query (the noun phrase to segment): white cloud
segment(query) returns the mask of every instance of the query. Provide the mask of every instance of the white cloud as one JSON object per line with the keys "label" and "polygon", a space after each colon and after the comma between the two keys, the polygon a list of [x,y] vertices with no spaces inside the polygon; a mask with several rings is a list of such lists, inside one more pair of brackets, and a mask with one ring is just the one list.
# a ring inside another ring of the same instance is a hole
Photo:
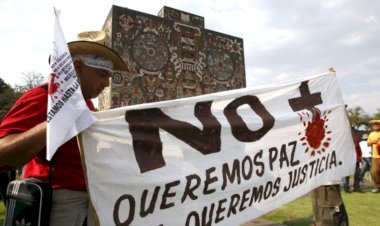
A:
{"label": "white cloud", "polygon": [[378,22],[378,18],[372,15],[369,16],[364,18],[364,21],[368,23],[372,23],[377,24]]}
{"label": "white cloud", "polygon": [[[77,33],[87,30],[100,30],[113,4],[154,15],[164,6],[168,6],[199,15],[204,17],[206,28],[239,37],[244,39],[247,85],[267,84],[326,72],[329,67],[335,67],[344,98],[350,106],[362,106],[364,110],[371,113],[380,107],[380,103],[377,99],[379,83],[380,41],[379,13],[380,1],[333,0],[309,1],[298,0],[280,1],[263,1],[197,0],[192,1],[180,0],[153,1],[149,0],[128,1],[120,0],[68,0],[64,1],[55,1],[57,9],[61,10],[61,24],[68,42],[74,40]],[[53,28],[53,1],[49,0],[30,1],[26,0],[0,0],[0,29],[3,33],[0,37],[1,61],[0,75],[8,84],[22,83],[22,72],[33,71],[48,74],[47,56],[50,52]]]}
{"label": "white cloud", "polygon": [[359,34],[349,34],[345,36],[340,39],[339,42],[345,45],[355,45],[359,44],[363,41],[364,37],[363,36],[365,35]]}
{"label": "white cloud", "polygon": [[[380,91],[371,91],[369,92],[356,93],[345,95],[343,95],[343,97],[344,101],[348,104],[348,108],[352,108],[356,106],[360,106],[364,109],[365,113],[370,114],[377,112],[378,108],[380,111],[380,107],[379,103],[378,98],[370,98],[372,97],[376,97],[380,96]],[[362,107],[365,106],[365,108]]]}

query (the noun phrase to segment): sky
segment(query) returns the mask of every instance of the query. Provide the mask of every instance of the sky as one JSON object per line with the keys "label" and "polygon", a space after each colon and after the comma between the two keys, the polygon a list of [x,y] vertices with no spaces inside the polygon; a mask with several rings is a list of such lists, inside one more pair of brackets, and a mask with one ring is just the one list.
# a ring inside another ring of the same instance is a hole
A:
{"label": "sky", "polygon": [[10,85],[21,85],[25,82],[23,74],[31,72],[48,75],[50,71],[48,60],[52,47],[54,24],[54,7],[61,11],[60,22],[67,42],[74,41],[79,32],[101,29],[112,6],[115,5],[150,14],[157,15],[163,5],[205,17],[205,28],[241,38],[244,42],[247,86],[251,87],[290,81],[327,72],[331,66],[335,69],[344,100],[350,109],[359,105],[368,114],[376,113],[380,106],[380,1],[372,0],[361,1],[355,0],[249,0],[124,0],[34,0],[0,0],[0,77]]}

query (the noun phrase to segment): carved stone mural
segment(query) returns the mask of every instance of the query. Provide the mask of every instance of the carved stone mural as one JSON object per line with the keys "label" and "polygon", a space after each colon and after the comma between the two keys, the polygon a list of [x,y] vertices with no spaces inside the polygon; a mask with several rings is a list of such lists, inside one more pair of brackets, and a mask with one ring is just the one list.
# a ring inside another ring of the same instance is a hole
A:
{"label": "carved stone mural", "polygon": [[190,13],[164,6],[156,17],[152,15],[117,6],[113,6],[102,29],[107,33],[106,45],[115,50],[128,65],[128,71],[121,72],[117,71],[113,74],[111,84],[99,97],[99,110],[109,109],[129,105],[188,97],[221,91],[246,87],[244,62],[243,39],[213,31],[204,28],[204,18]]}

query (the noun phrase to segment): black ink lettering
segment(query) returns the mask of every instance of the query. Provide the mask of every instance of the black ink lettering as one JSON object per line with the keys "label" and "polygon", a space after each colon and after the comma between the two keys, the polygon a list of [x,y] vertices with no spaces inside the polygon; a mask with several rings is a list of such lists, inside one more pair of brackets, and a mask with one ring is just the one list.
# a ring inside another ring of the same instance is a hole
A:
{"label": "black ink lettering", "polygon": [[223,204],[228,200],[226,199],[221,199],[223,200],[219,200],[218,204],[218,208],[216,210],[216,215],[215,222],[216,224],[223,220],[224,218],[224,217],[220,215],[227,209],[224,207],[223,208]]}
{"label": "black ink lettering", "polygon": [[163,129],[177,138],[183,141],[198,151],[205,155],[213,153],[219,152],[221,147],[221,139],[220,135],[221,131],[221,126],[216,117],[212,115],[210,107],[211,108],[212,101],[200,102],[195,105],[194,110],[194,114],[203,125],[203,130],[198,129],[197,127],[189,123],[173,119],[166,115],[161,110],[157,108],[138,110],[133,110],[125,112],[125,118],[129,125],[129,129],[132,135],[133,140],[133,144],[136,160],[142,173],[162,167],[166,164],[162,155],[162,143],[159,134],[159,128]]}
{"label": "black ink lettering", "polygon": [[319,157],[316,161],[315,171],[314,172],[314,176],[316,176],[319,168],[320,161]]}
{"label": "black ink lettering", "polygon": [[309,162],[310,168],[311,166],[310,174],[309,178],[312,178],[312,176],[314,168],[316,161],[317,160],[312,160],[314,161]]}
{"label": "black ink lettering", "polygon": [[249,180],[251,178],[253,170],[253,164],[251,158],[249,156],[245,156],[243,160],[242,161],[242,175],[245,180]]}
{"label": "black ink lettering", "polygon": [[[201,183],[201,179],[198,175],[194,174],[193,174],[186,177],[187,181],[185,190],[181,199],[182,204],[186,199],[188,195],[191,198],[189,199],[195,200],[199,197],[195,195],[194,192],[200,185]],[[196,181],[195,185],[191,186],[192,179]]]}
{"label": "black ink lettering", "polygon": [[260,167],[256,170],[256,175],[260,177],[263,176],[265,171],[264,172],[265,167],[264,163],[261,161],[260,161],[263,155],[263,150],[260,150],[255,156],[253,161],[255,166],[256,166]]}
{"label": "black ink lettering", "polygon": [[231,197],[230,205],[227,213],[227,218],[229,218],[231,214],[235,214],[235,216],[237,212],[237,208],[236,208],[238,205],[240,200],[240,196],[237,194],[233,194]]}
{"label": "black ink lettering", "polygon": [[292,147],[291,158],[290,164],[291,166],[295,166],[301,163],[300,162],[299,160],[295,160],[295,156],[297,141],[292,141],[291,143],[290,141],[288,145]]}
{"label": "black ink lettering", "polygon": [[154,210],[156,203],[158,195],[160,188],[160,186],[156,186],[149,205],[147,209],[145,207],[147,201],[148,189],[145,189],[142,194],[141,200],[140,215],[142,217],[144,217],[148,215],[148,214],[152,214],[154,211]]}
{"label": "black ink lettering", "polygon": [[[224,113],[231,126],[232,133],[235,138],[240,141],[245,142],[253,142],[258,140],[262,138],[274,125],[275,120],[273,116],[269,113],[265,107],[256,96],[246,95],[248,96],[243,96],[236,99],[229,103],[224,110]],[[237,112],[238,107],[243,106],[241,105],[248,104],[255,113],[260,116],[263,121],[263,125],[260,129],[255,131],[251,131],[243,120]]]}
{"label": "black ink lettering", "polygon": [[[207,206],[204,207],[202,213],[202,226],[212,226],[213,213],[215,206],[214,202],[213,204],[212,202],[210,209],[210,210],[209,212],[207,207]],[[208,211],[209,213],[208,220],[206,223],[207,215]]]}
{"label": "black ink lettering", "polygon": [[320,162],[318,173],[320,174],[323,173],[324,169],[323,168],[323,162],[326,161],[326,157],[324,155],[321,160],[321,164]]}
{"label": "black ink lettering", "polygon": [[297,168],[293,170],[294,174],[294,176],[292,184],[292,188],[293,188],[299,184],[300,172],[301,168]]}
{"label": "black ink lettering", "polygon": [[166,203],[167,199],[167,198],[174,197],[176,193],[170,192],[170,190],[171,188],[176,186],[180,184],[180,182],[181,181],[177,180],[166,184],[165,186],[165,190],[162,196],[162,201],[160,207],[160,209],[166,209],[174,206],[174,203]]}
{"label": "black ink lettering", "polygon": [[309,89],[308,82],[310,81],[306,81],[302,82],[299,88],[300,89],[301,97],[289,99],[288,102],[294,112],[300,111],[301,110],[306,109],[312,112],[314,112],[312,109],[317,105],[322,104],[323,102],[321,97],[321,93],[319,92],[311,94]]}
{"label": "black ink lettering", "polygon": [[233,183],[235,180],[236,177],[239,185],[241,182],[240,172],[239,161],[238,159],[235,159],[233,163],[232,170],[230,171],[227,163],[224,163],[222,169],[223,179],[222,190],[226,190],[225,189],[227,185],[227,180],[231,183]]}
{"label": "black ink lettering", "polygon": [[283,192],[286,192],[290,190],[292,181],[293,179],[293,175],[292,171],[289,171],[288,173],[289,177],[288,180],[289,178],[289,182],[287,186],[285,186],[283,190],[285,191]]}
{"label": "black ink lettering", "polygon": [[325,163],[325,168],[327,171],[328,167],[328,164],[330,160],[330,154],[328,154],[327,157],[327,159]]}
{"label": "black ink lettering", "polygon": [[260,202],[262,198],[263,194],[263,190],[264,190],[262,185],[260,185],[259,188],[255,187],[252,188],[252,195],[251,197],[249,206],[250,206],[254,203],[252,202],[255,201],[255,203]]}
{"label": "black ink lettering", "polygon": [[300,183],[303,183],[305,180],[307,176],[308,165],[304,165],[302,168],[302,177],[301,178],[303,179],[300,179]]}
{"label": "black ink lettering", "polygon": [[[200,221],[198,213],[195,211],[193,211],[189,213],[186,219],[186,221],[185,225],[188,226],[200,226]],[[194,223],[192,225],[191,223],[191,219],[194,219]]]}
{"label": "black ink lettering", "polygon": [[204,182],[204,187],[203,194],[210,194],[215,192],[217,190],[215,189],[209,189],[209,186],[210,184],[218,181],[218,178],[216,176],[212,177],[211,178],[210,174],[215,171],[216,168],[214,167],[212,167],[206,170],[206,178]]}
{"label": "black ink lettering", "polygon": [[332,167],[333,166],[335,166],[336,168],[337,164],[336,155],[335,151],[332,151],[331,158],[329,166],[330,170]]}
{"label": "black ink lettering", "polygon": [[273,171],[273,164],[277,158],[278,151],[276,147],[273,147],[269,149],[269,162],[270,170]]}
{"label": "black ink lettering", "polygon": [[250,192],[249,188],[248,190],[246,190],[243,192],[242,199],[239,210],[241,212],[248,207],[245,205],[249,200],[248,196]]}
{"label": "black ink lettering", "polygon": [[280,186],[281,178],[279,177],[275,180],[274,187],[273,185],[274,192],[272,193],[272,197],[276,196],[280,190]]}
{"label": "black ink lettering", "polygon": [[265,201],[267,199],[271,196],[272,191],[273,183],[272,181],[268,181],[266,184],[264,192],[264,197]]}
{"label": "black ink lettering", "polygon": [[283,144],[280,150],[280,156],[279,161],[280,165],[280,169],[282,169],[284,163],[287,165],[285,166],[289,166],[289,160],[287,156],[286,146],[287,145]]}
{"label": "black ink lettering", "polygon": [[[135,200],[132,195],[126,194],[119,197],[114,206],[113,217],[115,225],[120,226],[129,226],[134,219],[135,211]],[[125,200],[128,200],[129,202],[129,211],[128,218],[123,222],[120,221],[119,214],[120,207],[121,203]]]}

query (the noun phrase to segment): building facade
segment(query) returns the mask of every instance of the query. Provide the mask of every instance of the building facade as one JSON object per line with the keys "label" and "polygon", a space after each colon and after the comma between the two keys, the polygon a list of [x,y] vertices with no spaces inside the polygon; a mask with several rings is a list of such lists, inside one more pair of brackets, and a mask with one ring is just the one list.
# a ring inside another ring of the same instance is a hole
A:
{"label": "building facade", "polygon": [[111,85],[99,97],[99,110],[115,108],[129,105],[182,98],[246,87],[243,43],[243,39],[205,29],[203,17],[164,6],[156,16],[113,5],[102,29],[106,32],[106,44],[119,54],[128,66],[128,71],[120,72],[116,71],[113,75]]}

